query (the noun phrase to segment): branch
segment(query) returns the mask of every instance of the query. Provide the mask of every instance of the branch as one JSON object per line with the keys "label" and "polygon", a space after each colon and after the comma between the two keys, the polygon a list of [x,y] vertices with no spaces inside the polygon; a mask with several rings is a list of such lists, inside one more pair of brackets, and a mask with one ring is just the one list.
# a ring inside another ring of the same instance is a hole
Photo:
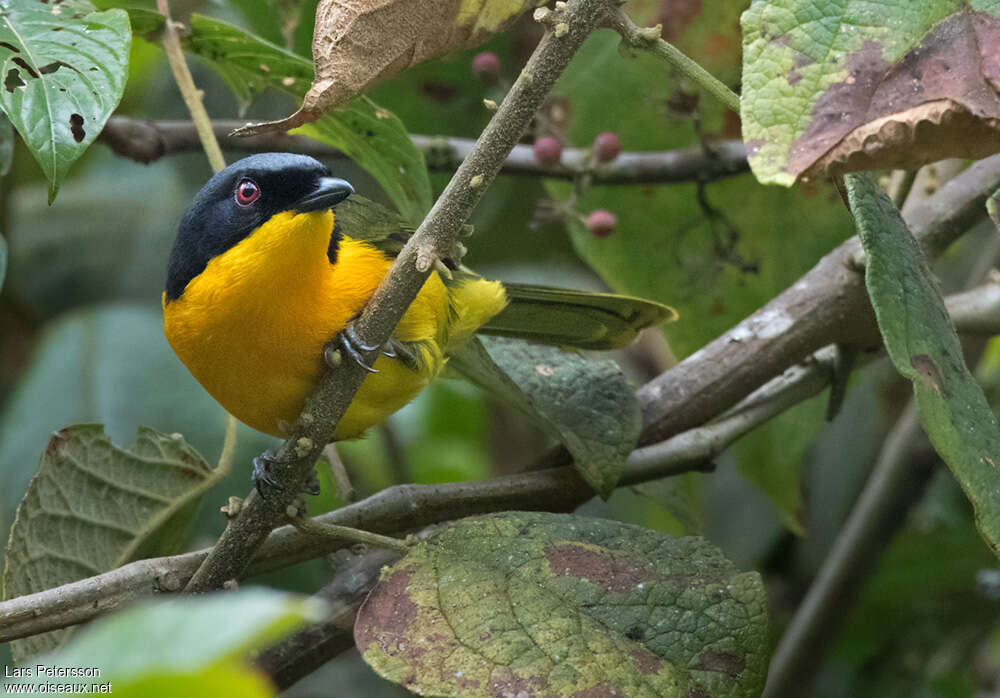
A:
{"label": "branch", "polygon": [[354,645],[353,634],[354,619],[358,609],[370,590],[378,580],[382,567],[394,563],[400,556],[388,550],[374,550],[350,559],[338,570],[333,580],[316,594],[315,598],[325,600],[332,606],[326,620],[309,626],[262,652],[255,660],[257,667],[271,678],[278,690],[282,691],[325,664],[328,660]]}
{"label": "branch", "polygon": [[883,444],[877,463],[855,506],[793,618],[772,658],[764,698],[795,697],[807,692],[812,679],[884,549],[903,522],[910,508],[919,500],[936,469],[938,456],[924,435],[911,400]]}
{"label": "branch", "polygon": [[[571,467],[561,467],[538,472],[509,475],[478,482],[431,485],[406,484],[390,487],[368,498],[315,518],[320,523],[355,527],[387,535],[400,533],[464,516],[510,510],[571,511],[594,495],[592,490]],[[137,561],[97,576],[0,603],[0,643],[84,622],[148,594],[179,591],[207,557],[209,549],[175,556]],[[619,486],[630,486],[693,470],[706,469],[734,441],[781,412],[823,389],[832,371],[833,349],[826,349],[812,360],[792,369],[755,392],[720,421],[677,436],[664,443],[638,449],[630,455]],[[273,531],[246,571],[247,576],[273,571],[330,553],[343,546],[343,542],[302,534],[290,525]]]}
{"label": "branch", "polygon": [[[904,522],[909,511],[921,498],[935,471],[940,459],[924,433],[918,418],[915,401],[911,398],[885,440],[876,464],[855,505],[782,637],[773,655],[764,696],[771,698],[800,695],[810,685],[883,552]],[[1000,317],[1000,286],[995,265],[1000,256],[1000,239],[993,236],[983,248],[968,277],[967,287],[987,278],[988,282],[946,298],[946,305],[959,331],[971,331],[976,335],[992,336],[997,333],[988,324]],[[975,336],[963,346],[966,362],[974,366],[986,348],[986,337]],[[917,191],[907,201],[914,205],[923,198]]]}
{"label": "branch", "polygon": [[[881,341],[864,285],[863,273],[854,265],[862,246],[854,236],[820,260],[809,272],[758,311],[640,389],[637,393],[644,408],[644,427],[640,443],[657,442],[710,420],[775,375],[827,344],[840,343],[865,348],[879,345]],[[935,194],[906,213],[906,222],[932,260],[984,215],[986,198],[1000,186],[1000,154],[977,162],[941,187]]]}
{"label": "branch", "polygon": [[[571,467],[563,467],[499,477],[479,482],[432,485],[407,484],[390,487],[366,499],[315,518],[319,523],[357,527],[389,536],[464,516],[510,510],[571,511],[594,494]],[[717,422],[682,433],[662,443],[638,449],[630,455],[619,486],[629,486],[695,470],[710,469],[712,461],[732,443],[776,415],[823,390],[835,372],[836,350],[830,345],[752,393]],[[0,643],[85,622],[146,595],[180,590],[209,553],[208,549],[176,556],[137,561],[96,576],[0,603]],[[273,531],[246,572],[246,576],[269,572],[334,552],[343,543],[301,534],[289,525]],[[1000,282],[992,282],[975,289],[981,297],[994,299],[992,305],[974,302],[998,320],[989,333],[1000,334]],[[976,318],[967,323],[955,318],[960,333],[970,326],[977,331],[985,328]],[[951,308],[957,295],[947,298]],[[972,297],[962,293],[966,305]]]}
{"label": "branch", "polygon": [[[361,345],[382,347],[432,270],[443,258],[451,257],[468,216],[502,166],[506,156],[523,135],[535,113],[578,48],[606,14],[611,0],[571,0],[560,12],[559,31],[548,30],[483,133],[423,222],[396,258],[393,265],[353,326]],[[263,541],[304,486],[307,477],[366,375],[361,364],[347,360],[324,376],[278,453],[272,475],[282,488],[264,499],[253,489],[237,517],[228,526],[185,590],[191,593],[221,588],[228,580],[239,578]]]}
{"label": "branch", "polygon": [[[623,152],[612,162],[601,164],[589,172],[592,184],[636,184],[714,181],[749,171],[744,144],[736,139],[675,150]],[[118,155],[146,164],[168,155],[197,151],[201,148],[194,124],[188,121],[146,121],[123,116],[112,116],[97,139]],[[348,159],[341,151],[304,136],[278,132],[272,132],[250,137],[231,137],[230,132],[245,122],[235,120],[216,120],[212,124],[215,135],[227,150],[246,152],[286,151],[307,154],[319,158]],[[561,165],[552,167],[535,162],[532,146],[515,145],[502,166],[503,174],[572,180],[584,170],[589,148],[567,148],[563,150]],[[454,171],[470,153],[475,141],[456,137],[411,135],[414,144],[426,157],[428,168],[433,171]]]}

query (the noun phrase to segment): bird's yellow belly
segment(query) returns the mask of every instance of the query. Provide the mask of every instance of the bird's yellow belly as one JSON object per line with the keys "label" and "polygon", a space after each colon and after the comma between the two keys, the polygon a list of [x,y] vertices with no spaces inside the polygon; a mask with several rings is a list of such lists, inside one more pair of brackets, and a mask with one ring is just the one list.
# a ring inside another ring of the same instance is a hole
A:
{"label": "bird's yellow belly", "polygon": [[[294,275],[276,273],[245,278],[239,271],[260,268],[233,254],[239,247],[209,263],[220,266],[192,280],[182,295],[164,306],[165,335],[177,354],[206,390],[234,416],[255,429],[281,437],[298,416],[324,368],[322,356],[324,345],[346,326],[362,307],[390,265],[375,249],[354,246],[347,239],[341,247],[339,265],[322,264],[313,270],[297,268]],[[420,367],[416,372],[395,359],[381,355],[373,366],[379,370],[366,378],[336,430],[335,439],[353,438],[409,402],[439,371],[444,362],[438,344],[441,326],[448,318],[448,292],[436,274],[431,276],[397,328],[394,336],[404,342],[423,342]],[[351,270],[351,274],[336,274],[333,269]]]}

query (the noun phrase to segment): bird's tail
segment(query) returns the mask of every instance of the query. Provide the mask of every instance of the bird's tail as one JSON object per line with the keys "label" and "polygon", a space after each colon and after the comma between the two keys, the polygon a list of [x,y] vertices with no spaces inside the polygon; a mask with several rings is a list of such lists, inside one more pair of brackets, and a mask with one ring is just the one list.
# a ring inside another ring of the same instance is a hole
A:
{"label": "bird's tail", "polygon": [[[478,333],[514,337],[545,344],[599,350],[620,348],[630,343],[642,329],[658,323],[676,320],[677,314],[673,308],[653,301],[622,295],[570,290],[533,285],[504,283],[503,289],[506,293],[507,305],[486,316]],[[490,285],[497,282],[482,282]]]}

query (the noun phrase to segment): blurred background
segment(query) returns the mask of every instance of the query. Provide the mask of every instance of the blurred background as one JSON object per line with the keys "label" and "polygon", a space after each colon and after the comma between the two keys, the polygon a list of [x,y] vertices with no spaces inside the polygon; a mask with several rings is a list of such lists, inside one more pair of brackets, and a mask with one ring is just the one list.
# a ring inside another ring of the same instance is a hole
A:
{"label": "blurred background", "polygon": [[[140,424],[182,435],[213,463],[221,450],[225,415],[174,356],[162,335],[160,301],[166,262],[181,213],[211,172],[202,152],[167,156],[146,166],[118,157],[99,142],[75,166],[52,206],[46,205],[46,185],[31,155],[17,142],[11,172],[0,183],[0,225],[9,246],[9,274],[0,296],[0,520],[7,529],[51,432],[70,423],[101,422],[117,444],[130,445]],[[788,190],[760,187],[749,173],[714,182],[597,186],[582,191],[570,216],[554,220],[547,212],[571,195],[571,183],[524,177],[500,176],[476,211],[466,264],[493,278],[627,292],[672,304],[682,313],[679,322],[649,335],[620,358],[637,386],[721,333],[781,291],[855,230],[834,187],[817,182]],[[911,392],[882,359],[856,373],[837,419],[826,423],[826,391],[754,432],[719,459],[712,475],[691,474],[616,492],[608,502],[590,501],[582,511],[683,535],[706,535],[740,567],[762,571],[770,593],[775,639],[807,589]],[[1000,587],[989,583],[996,561],[976,533],[966,500],[948,473],[928,453],[930,478],[852,609],[810,696],[974,696],[988,691],[1000,669],[997,632]],[[522,469],[551,443],[525,419],[465,383],[441,380],[365,439],[337,445],[361,497],[395,483],[473,480]],[[558,134],[567,146],[588,147],[599,132],[616,132],[625,150],[670,150],[740,138],[739,119],[645,57],[619,59],[617,35],[601,32],[590,38],[561,81],[532,136]],[[370,98],[399,116],[411,133],[475,138],[490,116],[482,99],[500,100],[541,34],[529,19],[477,49],[428,62],[376,87]],[[664,23],[664,34],[735,90],[739,88],[740,46],[739,15],[749,2],[721,0],[706,7],[698,0],[633,0],[628,8],[637,21]],[[143,119],[189,118],[159,47],[135,38],[127,91],[117,114]],[[311,2],[291,28],[272,21],[282,0],[172,3],[176,19],[194,10],[234,24],[309,56]],[[225,525],[218,506],[249,489],[250,459],[274,441],[241,425],[235,472],[207,496],[190,537],[190,549],[210,544]],[[332,681],[347,695],[404,695],[405,690],[377,679],[351,651],[288,691],[294,697],[327,695]],[[284,116],[298,106],[283,95],[267,91],[244,110],[210,68],[189,60],[212,118],[260,120]],[[310,593],[330,579],[330,563],[319,560],[257,581]],[[951,250],[940,270],[946,288],[958,287],[976,258],[975,234]],[[384,199],[369,176],[343,159],[331,164],[365,196]],[[580,220],[598,207],[614,212],[619,222],[610,236],[595,237]],[[499,84],[473,74],[471,58],[483,50],[500,56]],[[997,399],[997,365],[988,352],[979,373]],[[328,492],[313,503],[317,512],[340,504]],[[434,172],[435,194],[443,189],[449,174]]]}

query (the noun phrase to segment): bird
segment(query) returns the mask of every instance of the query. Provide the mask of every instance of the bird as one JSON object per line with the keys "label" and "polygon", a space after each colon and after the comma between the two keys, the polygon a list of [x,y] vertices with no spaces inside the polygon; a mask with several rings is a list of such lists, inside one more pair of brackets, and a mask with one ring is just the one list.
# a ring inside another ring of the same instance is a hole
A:
{"label": "bird", "polygon": [[[451,261],[452,273],[432,272],[375,360],[366,364],[363,353],[351,326],[413,231],[393,210],[355,194],[353,186],[311,156],[289,153],[258,153],[237,161],[213,175],[196,195],[182,217],[169,259],[162,300],[164,334],[175,353],[199,382],[229,413],[255,430],[285,438],[327,365],[339,358],[331,350],[342,349],[369,372],[335,430],[334,440],[355,439],[412,400],[444,368],[449,356],[478,333],[522,338],[542,343],[589,349],[609,349],[627,345],[641,329],[677,316],[670,307],[645,299],[487,280]],[[253,482],[271,484],[265,459],[255,462]]]}

